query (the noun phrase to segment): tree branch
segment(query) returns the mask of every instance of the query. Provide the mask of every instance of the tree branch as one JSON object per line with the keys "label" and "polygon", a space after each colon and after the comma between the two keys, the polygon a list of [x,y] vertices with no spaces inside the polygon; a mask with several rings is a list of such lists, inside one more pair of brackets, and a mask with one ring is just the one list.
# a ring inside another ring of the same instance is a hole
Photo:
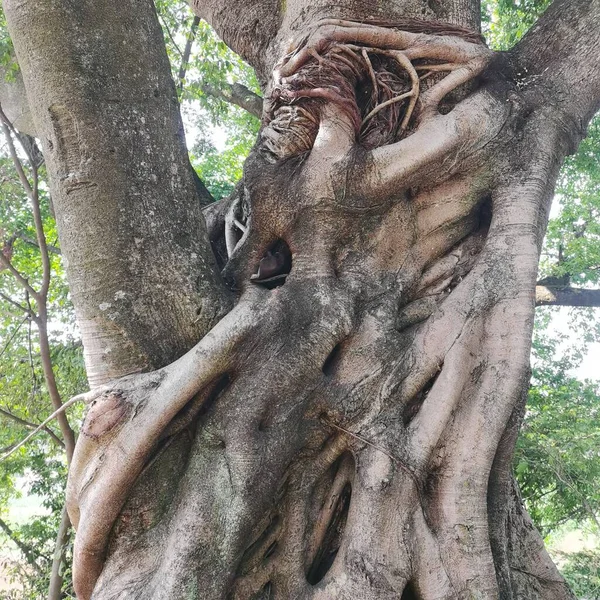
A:
{"label": "tree branch", "polygon": [[30,317],[35,320],[37,316],[31,309],[13,300],[8,296],[0,291],[0,298],[1,298],[10,304],[26,314]]}
{"label": "tree branch", "polygon": [[[19,239],[29,245],[34,246],[39,248],[38,241],[22,232],[16,232],[14,235]],[[47,247],[48,252],[57,255],[61,255],[61,251],[58,247],[48,244]]]}
{"label": "tree branch", "polygon": [[[37,429],[38,425],[21,418],[6,410],[0,407],[0,414],[18,423],[27,428],[32,429]],[[41,429],[47,433],[58,446],[64,448],[65,446],[61,439],[49,428],[49,427],[45,426]]]}
{"label": "tree branch", "polygon": [[253,92],[245,86],[239,83],[225,84],[219,87],[214,86],[210,84],[201,84],[200,89],[206,94],[215,98],[220,99],[240,107],[259,119],[262,117],[263,98]]}
{"label": "tree branch", "polygon": [[200,19],[199,17],[195,16],[192,23],[187,39],[183,54],[182,55],[182,60],[178,74],[178,90],[181,92],[183,88],[184,82],[193,44],[196,34]]}
{"label": "tree branch", "polygon": [[[33,214],[37,241],[40,251],[42,262],[42,284],[39,294],[32,294],[37,301],[46,296],[50,285],[51,269],[46,239],[43,227],[39,197],[39,183],[38,164],[33,155],[29,146],[25,144],[0,107],[0,118],[13,162],[22,184],[32,204]],[[31,184],[25,173],[22,163],[17,154],[11,133],[15,136],[29,160],[32,178]]]}
{"label": "tree branch", "polygon": [[35,559],[41,556],[34,548],[22,542],[16,534],[4,520],[0,518],[0,528],[21,551],[26,558],[28,563],[32,566],[39,575],[43,575],[43,571]]}
{"label": "tree branch", "polygon": [[600,307],[600,290],[568,287],[549,287],[541,285],[536,285],[536,306],[548,306],[552,305],[557,306],[584,307]]}
{"label": "tree branch", "polygon": [[516,59],[518,82],[527,95],[529,87],[533,92],[527,96],[535,104],[549,103],[557,108],[561,117],[573,120],[574,124],[567,124],[567,128],[582,136],[587,123],[600,107],[600,28],[600,0],[556,0],[510,54]]}
{"label": "tree branch", "polygon": [[[34,288],[30,285],[28,281],[12,264],[4,255],[1,251],[0,254],[0,266],[1,266],[9,271],[20,285],[32,296],[35,298],[37,297],[37,293]],[[12,304],[16,304],[15,303],[11,301]]]}
{"label": "tree branch", "polygon": [[67,510],[66,503],[61,511],[61,522],[57,534],[50,578],[48,596],[48,600],[59,600],[63,597],[62,592],[63,577],[62,572],[62,567],[65,561],[65,551],[69,540],[69,536],[71,529],[71,524]]}

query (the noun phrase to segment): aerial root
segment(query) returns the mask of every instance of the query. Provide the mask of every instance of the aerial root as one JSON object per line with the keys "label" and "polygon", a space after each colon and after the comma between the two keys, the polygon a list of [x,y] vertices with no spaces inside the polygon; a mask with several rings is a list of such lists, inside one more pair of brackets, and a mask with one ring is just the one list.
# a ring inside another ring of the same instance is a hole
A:
{"label": "aerial root", "polygon": [[[377,23],[356,23],[348,21],[328,19],[320,22],[312,33],[298,41],[294,49],[284,57],[274,71],[270,106],[265,115],[266,125],[261,134],[267,150],[277,159],[301,154],[310,151],[316,137],[323,102],[335,105],[350,118],[355,127],[358,141],[366,150],[397,142],[425,120],[437,113],[438,106],[447,94],[479,74],[488,62],[491,54],[473,33],[444,23],[404,22],[395,24]],[[434,74],[449,73],[428,84],[422,94],[423,82]]]}

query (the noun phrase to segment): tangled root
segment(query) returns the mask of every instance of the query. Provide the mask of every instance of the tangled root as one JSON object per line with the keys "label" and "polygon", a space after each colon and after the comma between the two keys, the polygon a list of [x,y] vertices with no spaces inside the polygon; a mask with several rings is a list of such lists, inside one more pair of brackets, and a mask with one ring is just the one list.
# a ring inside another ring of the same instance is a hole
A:
{"label": "tangled root", "polygon": [[[297,71],[286,77],[276,78],[269,99],[264,128],[261,133],[262,149],[275,160],[301,155],[310,151],[314,143],[319,127],[321,107],[327,103],[334,103],[349,117],[355,128],[357,143],[367,150],[398,141],[410,133],[414,125],[417,104],[422,87],[431,87],[439,78],[438,73],[456,70],[459,65],[455,62],[426,59],[409,59],[406,53],[400,50],[373,47],[360,43],[346,43],[331,39],[317,49],[307,46],[306,38],[282,61],[282,65],[303,50],[309,57]],[[481,36],[471,31],[445,23],[416,20],[407,20],[400,23],[369,22],[361,27],[380,27],[436,36],[452,36],[470,44],[483,44]]]}

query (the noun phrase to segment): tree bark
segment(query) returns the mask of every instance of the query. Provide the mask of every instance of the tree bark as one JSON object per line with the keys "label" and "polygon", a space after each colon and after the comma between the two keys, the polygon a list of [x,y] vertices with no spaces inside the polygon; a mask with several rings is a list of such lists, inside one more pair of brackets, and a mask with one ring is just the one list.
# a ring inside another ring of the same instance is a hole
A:
{"label": "tree bark", "polygon": [[600,307],[600,290],[568,287],[558,287],[542,286],[538,285],[536,288],[536,306],[545,306],[549,305],[577,307]]}
{"label": "tree bark", "polygon": [[[93,391],[67,485],[69,513],[77,529],[74,574],[80,599],[170,598],[426,600],[480,598],[563,600],[573,598],[523,508],[511,477],[510,464],[527,391],[537,265],[556,177],[564,155],[575,148],[600,100],[599,38],[600,1],[560,0],[511,54],[494,55],[467,29],[478,22],[477,2],[396,2],[381,7],[367,2],[213,2],[194,5],[232,47],[253,63],[263,81],[266,97],[261,131],[234,197],[210,212],[210,239],[227,249],[223,278],[239,296],[233,309],[177,361],[149,373],[127,377]],[[35,46],[15,15],[38,13],[40,3],[6,1],[13,34]],[[157,341],[129,328],[127,342],[148,350]],[[85,2],[76,14],[79,40],[86,40],[85,16],[92,3]],[[61,235],[68,235],[71,208],[64,204]],[[110,35],[122,39],[121,18],[110,20]],[[96,229],[95,214],[78,214],[90,231]],[[172,239],[159,238],[160,250],[170,256]],[[207,237],[200,237],[200,256],[208,253]],[[212,293],[223,297],[218,280]]]}

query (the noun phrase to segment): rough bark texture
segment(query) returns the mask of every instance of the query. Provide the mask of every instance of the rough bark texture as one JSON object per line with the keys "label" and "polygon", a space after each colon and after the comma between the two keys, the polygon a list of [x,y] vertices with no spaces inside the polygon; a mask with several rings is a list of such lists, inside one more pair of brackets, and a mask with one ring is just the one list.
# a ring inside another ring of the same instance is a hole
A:
{"label": "rough bark texture", "polygon": [[[572,599],[523,508],[509,469],[526,395],[537,264],[555,180],[564,155],[576,147],[587,121],[600,104],[600,28],[600,1],[559,0],[514,52],[497,57],[464,28],[477,24],[477,2],[295,2],[213,2],[195,5],[231,46],[254,64],[266,87],[263,127],[234,196],[206,212],[210,238],[223,264],[223,277],[238,296],[236,306],[190,351],[168,366],[94,390],[69,477],[69,513],[77,530],[74,571],[80,599],[271,599],[367,600]],[[21,13],[39,11],[40,2],[6,0],[15,37]],[[70,235],[69,208],[62,204],[62,235]],[[94,213],[80,223],[94,231]],[[132,338],[143,347],[153,340]]]}

